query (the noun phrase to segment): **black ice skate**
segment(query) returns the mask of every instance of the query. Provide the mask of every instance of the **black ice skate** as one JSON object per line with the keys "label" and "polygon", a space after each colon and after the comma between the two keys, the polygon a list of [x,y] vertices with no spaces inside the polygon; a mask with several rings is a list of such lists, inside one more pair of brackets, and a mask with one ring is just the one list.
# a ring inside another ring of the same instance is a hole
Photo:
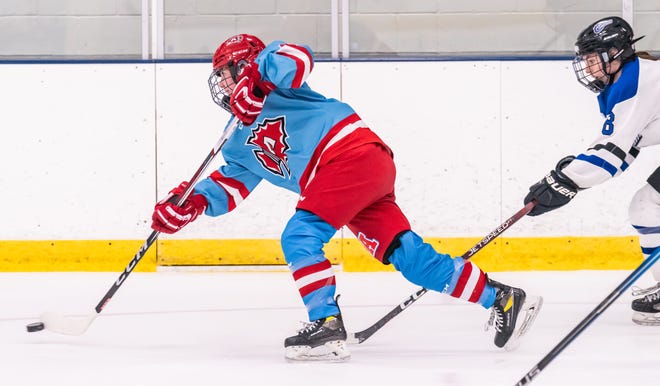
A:
{"label": "black ice skate", "polygon": [[516,349],[519,345],[519,340],[527,331],[533,322],[541,308],[543,300],[541,297],[531,296],[527,296],[523,289],[508,286],[490,279],[488,279],[488,283],[496,289],[496,299],[492,309],[490,318],[487,323],[486,329],[493,325],[496,332],[494,342],[497,347],[502,347],[508,351]]}
{"label": "black ice skate", "polygon": [[643,296],[632,301],[632,308],[634,312],[632,318],[633,322],[641,325],[654,326],[660,325],[660,283],[658,283],[654,286],[646,289],[641,289],[637,287],[633,287],[632,294],[634,297]]}
{"label": "black ice skate", "polygon": [[350,358],[350,353],[346,346],[347,335],[342,318],[341,314],[320,319],[306,324],[296,335],[286,338],[284,343],[285,347],[285,357],[290,360],[300,360],[304,361],[315,360],[345,360]]}

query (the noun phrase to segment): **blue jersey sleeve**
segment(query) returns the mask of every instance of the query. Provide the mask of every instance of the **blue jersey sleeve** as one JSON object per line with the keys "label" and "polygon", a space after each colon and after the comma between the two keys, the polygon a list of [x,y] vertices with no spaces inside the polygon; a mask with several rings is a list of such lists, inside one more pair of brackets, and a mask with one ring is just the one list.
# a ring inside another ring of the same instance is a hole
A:
{"label": "blue jersey sleeve", "polygon": [[196,185],[194,191],[197,194],[201,194],[208,200],[208,206],[204,214],[210,216],[218,216],[226,213],[236,208],[253,190],[260,182],[261,178],[238,164],[231,161],[221,167]]}
{"label": "blue jersey sleeve", "polygon": [[311,72],[314,64],[312,49],[305,45],[300,45],[288,44],[281,41],[274,41],[267,46],[258,56],[255,60],[257,64],[263,80],[273,83],[277,88],[298,88],[302,86]]}

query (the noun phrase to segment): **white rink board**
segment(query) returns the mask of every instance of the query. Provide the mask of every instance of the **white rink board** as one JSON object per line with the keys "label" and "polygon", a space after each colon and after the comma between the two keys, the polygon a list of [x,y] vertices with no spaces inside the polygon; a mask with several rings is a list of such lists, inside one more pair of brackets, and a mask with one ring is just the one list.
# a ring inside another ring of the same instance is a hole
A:
{"label": "white rink board", "polygon": [[154,88],[153,64],[49,64],[45,65],[0,65],[0,82],[3,86],[0,96],[2,137],[0,141],[0,199],[3,204],[3,219],[0,223],[0,238],[9,240],[92,239],[136,239],[146,232],[154,199],[155,161]]}
{"label": "white rink board", "polygon": [[[78,64],[0,65],[0,80],[5,86],[0,96],[3,139],[0,143],[0,183],[6,215],[0,226],[0,238],[10,240],[77,239],[142,239],[150,232],[149,219],[154,202],[180,181],[190,178],[216,141],[229,115],[211,101],[207,88],[210,63],[159,63],[155,64]],[[309,84],[319,91],[350,102],[365,121],[393,148],[398,169],[397,196],[417,232],[428,237],[479,237],[519,209],[528,186],[543,176],[562,156],[583,151],[601,127],[595,95],[578,85],[568,61],[483,61],[479,62],[378,62],[316,63]],[[648,148],[623,176],[605,185],[580,193],[574,204],[538,219],[531,219],[509,231],[508,236],[611,236],[635,234],[627,221],[628,200],[660,161],[660,153]],[[175,237],[179,238],[278,238],[293,209],[296,195],[263,184],[235,212],[220,219],[202,218]]]}
{"label": "white rink board", "polygon": [[[377,63],[344,63],[343,90],[344,99],[353,105],[361,116],[393,149],[397,172],[396,192],[400,205],[410,220],[413,229],[427,236],[461,236],[486,234],[499,222],[499,192],[500,188],[499,141],[499,62],[428,62],[416,63],[406,62],[394,63],[381,62]],[[479,111],[472,111],[476,105]]]}

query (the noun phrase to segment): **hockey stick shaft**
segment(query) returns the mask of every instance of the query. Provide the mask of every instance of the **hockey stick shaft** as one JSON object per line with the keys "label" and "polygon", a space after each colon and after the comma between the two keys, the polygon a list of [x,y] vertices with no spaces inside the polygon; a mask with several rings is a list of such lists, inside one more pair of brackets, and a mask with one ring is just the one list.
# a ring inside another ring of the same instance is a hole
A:
{"label": "hockey stick shaft", "polygon": [[660,248],[656,248],[654,252],[637,268],[590,313],[565,337],[522,378],[516,384],[516,386],[528,385],[553,360],[594,321],[642,275],[652,266],[653,266],[660,257]]}
{"label": "hockey stick shaft", "polygon": [[[95,307],[94,312],[82,318],[71,318],[61,315],[53,313],[45,313],[40,319],[44,324],[45,328],[54,332],[71,335],[80,335],[86,331],[89,326],[102,311],[114,295],[137,265],[146,254],[161,233],[153,230],[117,279]],[[181,206],[192,192],[195,184],[200,177],[208,167],[219,152],[232,135],[239,123],[239,121],[236,117],[232,117],[232,119],[215,145],[204,160],[190,180],[188,185],[178,200],[177,205]]]}
{"label": "hockey stick shaft", "polygon": [[[429,290],[425,288],[421,288],[406,299],[371,326],[361,331],[349,334],[348,341],[351,343],[362,343],[395,317],[415,302]],[[462,258],[468,260],[501,234],[512,225],[531,211],[537,203],[532,200],[521,209],[482,239],[466,252],[462,256]]]}
{"label": "hockey stick shaft", "polygon": [[[230,123],[216,144],[209,153],[197,170],[194,175],[190,178],[189,183],[177,202],[177,206],[181,206],[192,192],[195,184],[233,133],[239,122],[237,118],[233,117]],[[125,269],[95,308],[96,313],[100,313],[138,263],[147,252],[151,246],[157,239],[161,232],[153,231],[148,237]]]}

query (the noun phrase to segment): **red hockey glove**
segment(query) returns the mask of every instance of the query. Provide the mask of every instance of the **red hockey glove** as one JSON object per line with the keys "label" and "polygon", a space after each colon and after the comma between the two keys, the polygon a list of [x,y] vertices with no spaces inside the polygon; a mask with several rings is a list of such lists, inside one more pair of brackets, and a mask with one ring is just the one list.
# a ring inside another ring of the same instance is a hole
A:
{"label": "red hockey glove", "polygon": [[231,96],[230,102],[230,106],[233,113],[240,121],[247,125],[251,125],[262,111],[264,102],[267,95],[276,87],[270,82],[262,81],[257,64],[253,62],[243,68],[240,74]]}
{"label": "red hockey glove", "polygon": [[205,197],[200,194],[191,194],[180,207],[176,205],[181,195],[189,183],[184,181],[178,186],[171,190],[167,196],[156,204],[153,212],[151,228],[157,231],[169,234],[175,233],[194,220],[205,211],[208,203]]}

